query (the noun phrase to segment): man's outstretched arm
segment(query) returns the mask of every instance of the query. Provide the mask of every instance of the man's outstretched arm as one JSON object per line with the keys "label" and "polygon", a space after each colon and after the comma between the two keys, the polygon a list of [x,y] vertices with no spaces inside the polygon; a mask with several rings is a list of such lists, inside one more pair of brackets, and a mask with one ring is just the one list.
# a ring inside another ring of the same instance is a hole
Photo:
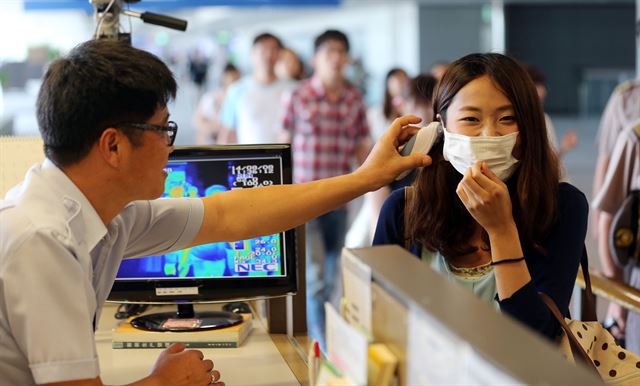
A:
{"label": "man's outstretched arm", "polygon": [[230,191],[201,199],[205,206],[203,223],[192,245],[197,245],[211,242],[239,240],[284,231],[304,223],[313,218],[330,211],[367,192],[376,190],[390,182],[404,170],[430,165],[431,161],[429,156],[416,154],[406,157],[401,156],[398,151],[399,147],[418,131],[417,127],[410,125],[420,123],[420,117],[406,116],[396,119],[386,133],[380,138],[363,164],[355,172],[345,175],[302,184],[284,185]]}

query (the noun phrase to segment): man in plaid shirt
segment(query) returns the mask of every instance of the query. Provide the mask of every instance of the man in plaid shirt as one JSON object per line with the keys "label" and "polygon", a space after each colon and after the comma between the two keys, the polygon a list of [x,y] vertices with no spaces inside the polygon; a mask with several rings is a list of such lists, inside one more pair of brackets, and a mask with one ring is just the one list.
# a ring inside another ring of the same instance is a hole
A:
{"label": "man in plaid shirt", "polygon": [[[345,34],[335,30],[327,30],[315,39],[315,53],[313,59],[314,73],[311,78],[300,83],[285,102],[286,112],[283,124],[285,141],[292,143],[294,170],[294,182],[299,183],[350,173],[355,162],[362,163],[366,157],[372,144],[366,119],[366,107],[361,93],[344,78],[343,71],[348,61],[349,43]],[[338,272],[340,252],[344,244],[347,224],[347,212],[345,208],[341,208],[307,223],[307,313],[310,337],[317,338],[323,347],[324,315],[323,304],[334,296]]]}

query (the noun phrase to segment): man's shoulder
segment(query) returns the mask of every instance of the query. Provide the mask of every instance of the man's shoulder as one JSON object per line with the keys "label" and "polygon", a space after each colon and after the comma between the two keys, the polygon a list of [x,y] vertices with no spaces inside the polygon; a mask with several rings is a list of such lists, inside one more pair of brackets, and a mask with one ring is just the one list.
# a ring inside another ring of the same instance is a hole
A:
{"label": "man's shoulder", "polygon": [[291,92],[292,96],[295,96],[310,95],[315,93],[311,78],[309,78],[300,81],[292,87]]}
{"label": "man's shoulder", "polygon": [[67,229],[64,223],[61,221],[56,224],[55,221],[36,221],[31,214],[32,213],[11,200],[0,201],[0,232],[0,260],[5,260],[10,254],[15,249],[38,238],[44,238],[51,237],[56,233],[63,236]]}
{"label": "man's shoulder", "polygon": [[631,138],[636,142],[640,141],[640,119],[638,119],[630,125],[628,129],[626,130]]}
{"label": "man's shoulder", "polygon": [[634,80],[629,80],[622,83],[618,85],[615,89],[614,93],[618,94],[633,93],[640,93],[640,79],[632,79]]}
{"label": "man's shoulder", "polygon": [[359,88],[354,85],[354,84],[347,80],[345,80],[345,89],[349,94],[355,98],[363,99],[364,98],[363,94]]}

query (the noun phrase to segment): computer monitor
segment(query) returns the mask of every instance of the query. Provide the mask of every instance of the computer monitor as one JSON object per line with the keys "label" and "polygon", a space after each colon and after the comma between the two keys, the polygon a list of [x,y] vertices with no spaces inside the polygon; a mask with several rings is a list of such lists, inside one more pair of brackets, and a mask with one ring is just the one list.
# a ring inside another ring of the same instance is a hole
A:
{"label": "computer monitor", "polygon": [[[146,315],[131,322],[134,326],[149,330],[178,331],[198,329],[211,329],[241,323],[241,317],[231,313],[194,313],[193,303],[229,301],[252,298],[263,298],[294,294],[297,289],[297,271],[295,229],[284,232],[245,240],[207,244],[156,256],[149,256],[123,260],[108,300],[123,303],[166,303],[178,305],[178,312]],[[163,197],[204,197],[235,189],[244,189],[271,185],[290,184],[292,180],[291,153],[290,145],[241,145],[176,148],[169,158]],[[255,218],[251,221],[269,221],[269,218]]]}

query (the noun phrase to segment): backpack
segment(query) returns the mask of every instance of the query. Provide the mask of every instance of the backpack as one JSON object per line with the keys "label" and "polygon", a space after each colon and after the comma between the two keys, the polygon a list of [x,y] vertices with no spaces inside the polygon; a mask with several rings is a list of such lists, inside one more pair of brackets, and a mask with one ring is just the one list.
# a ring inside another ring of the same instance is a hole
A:
{"label": "backpack", "polygon": [[[610,251],[614,261],[618,266],[623,268],[631,265],[640,266],[640,190],[631,190],[613,217],[609,238]],[[636,125],[633,130],[640,141],[640,125]]]}
{"label": "backpack", "polygon": [[614,215],[609,236],[610,251],[613,259],[618,266],[622,268],[632,265],[640,267],[640,194],[640,190],[633,190],[627,196],[620,207]]}

